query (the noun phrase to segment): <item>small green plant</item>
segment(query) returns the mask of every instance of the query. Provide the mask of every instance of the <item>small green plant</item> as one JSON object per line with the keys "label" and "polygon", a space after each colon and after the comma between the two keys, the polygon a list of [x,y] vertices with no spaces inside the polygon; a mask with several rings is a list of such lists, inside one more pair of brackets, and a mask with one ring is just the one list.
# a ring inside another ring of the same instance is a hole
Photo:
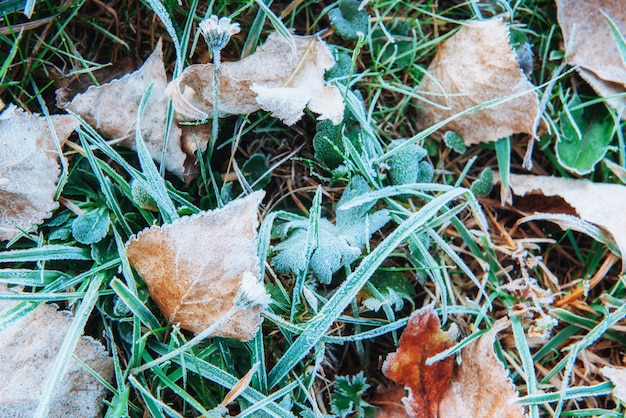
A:
{"label": "small green plant", "polygon": [[[334,273],[344,266],[350,266],[361,254],[363,249],[369,241],[370,237],[391,219],[388,210],[382,210],[368,214],[374,203],[367,203],[345,210],[341,210],[341,205],[370,191],[369,187],[363,178],[357,176],[352,179],[339,202],[335,224],[324,218],[319,219],[317,237],[309,264],[310,269],[320,283],[330,283]],[[307,262],[306,258],[309,232],[309,218],[299,216],[292,220],[279,226],[280,235],[283,240],[273,248],[279,253],[273,258],[272,263],[278,272],[299,274],[306,268]]]}
{"label": "small green plant", "polygon": [[[412,144],[402,152],[394,154],[388,161],[390,178],[393,185],[401,185],[413,183],[427,183],[432,180],[434,173],[432,165],[425,159],[427,152],[424,148],[416,144]],[[393,142],[389,149],[391,150],[405,141],[401,140]]]}
{"label": "small green plant", "polygon": [[472,192],[477,196],[483,197],[488,195],[491,191],[493,187],[493,170],[490,168],[485,168],[481,173],[480,178],[476,180],[472,183],[471,188]]}
{"label": "small green plant", "polygon": [[453,131],[446,131],[443,136],[445,145],[449,148],[460,154],[464,154],[467,149],[463,139],[459,134]]}
{"label": "small green plant", "polygon": [[356,414],[356,416],[369,416],[373,415],[374,407],[363,400],[362,397],[370,386],[367,382],[362,371],[353,376],[337,376],[332,401],[332,412],[342,417],[346,417],[350,414]]}
{"label": "small green plant", "polygon": [[335,29],[336,33],[344,39],[350,41],[354,41],[358,40],[358,34],[367,35],[369,26],[369,16],[367,12],[361,8],[361,3],[357,0],[340,0],[338,6],[329,11],[329,16],[331,24]]}

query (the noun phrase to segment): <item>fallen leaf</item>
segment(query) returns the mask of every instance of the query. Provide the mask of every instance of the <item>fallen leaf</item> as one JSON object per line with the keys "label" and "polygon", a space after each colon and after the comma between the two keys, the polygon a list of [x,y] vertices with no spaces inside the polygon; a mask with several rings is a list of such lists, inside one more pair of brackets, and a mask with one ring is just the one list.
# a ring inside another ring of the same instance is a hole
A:
{"label": "fallen leaf", "polygon": [[[27,417],[34,416],[45,385],[65,336],[72,322],[71,315],[66,311],[58,311],[55,306],[42,303],[34,310],[25,316],[11,323],[0,332],[0,417]],[[89,418],[99,416],[108,390],[89,372],[74,360],[71,360],[64,377],[57,386],[55,396],[51,402],[48,417],[82,417]],[[100,343],[89,337],[83,336],[79,340],[73,354],[84,362],[106,381],[111,381],[113,374],[113,361]],[[20,301],[2,300],[0,304],[0,315],[4,314],[17,306]],[[0,286],[0,291],[7,292],[7,286]]]}
{"label": "fallen leaf", "polygon": [[445,125],[445,131],[451,130],[460,135],[467,146],[483,142],[492,142],[516,133],[526,133],[534,135],[536,122],[539,117],[539,106],[537,96],[532,90],[533,86],[527,79],[518,64],[515,53],[510,45],[508,27],[499,19],[467,22],[463,28],[439,46],[437,53],[418,87],[419,93],[433,103],[423,102],[416,121],[419,129],[424,129],[467,109],[494,99],[499,99],[514,95],[520,96],[492,107],[459,117]]}
{"label": "fallen leaf", "polygon": [[403,387],[398,385],[392,385],[388,386],[378,386],[369,403],[375,406],[375,418],[406,418],[408,415],[402,401],[405,396],[405,391]]}
{"label": "fallen leaf", "polygon": [[[622,34],[626,34],[626,9],[622,1],[616,0],[557,0],[557,18],[563,34],[563,43],[565,48],[568,63],[576,67],[579,73],[601,96],[606,97],[622,93],[626,92],[626,64],[615,41],[606,18],[602,11],[611,18]],[[626,97],[611,97],[606,100],[611,106],[618,110],[626,105]],[[626,117],[623,113],[622,118]]]}
{"label": "fallen leaf", "polygon": [[524,417],[525,415],[521,407],[512,403],[518,396],[514,385],[508,376],[506,370],[497,357],[493,349],[494,340],[497,333],[509,326],[509,319],[502,319],[494,323],[489,331],[482,336],[474,343],[463,350],[461,364],[457,365],[449,385],[443,396],[439,405],[439,418],[495,417],[510,418]]}
{"label": "fallen leaf", "polygon": [[607,366],[600,369],[600,373],[605,377],[609,379],[615,386],[613,390],[613,395],[619,399],[622,402],[626,403],[626,369],[610,367]]}
{"label": "fallen leaf", "polygon": [[11,105],[0,116],[0,240],[10,240],[20,233],[19,229],[27,230],[47,219],[58,206],[54,198],[60,173],[59,156],[58,150],[77,126],[76,120],[70,116],[51,116],[50,119],[60,146],[55,146],[55,140],[47,119],[43,117],[27,113]]}
{"label": "fallen leaf", "polygon": [[[181,328],[200,333],[221,318],[232,308],[234,299],[245,275],[252,275],[258,280],[260,262],[256,252],[256,231],[258,224],[257,211],[265,192],[258,191],[245,198],[233,201],[222,208],[184,217],[170,224],[148,228],[131,238],[126,245],[127,254],[130,262],[147,284],[152,297],[170,323],[179,323]],[[254,336],[261,322],[261,306],[255,306],[249,309],[237,311],[233,317],[217,329],[215,335],[247,340]]]}
{"label": "fallen leaf", "polygon": [[193,127],[177,125],[177,118],[170,127],[164,161],[162,160],[163,146],[166,135],[166,125],[169,96],[164,92],[168,83],[163,61],[162,44],[160,40],[155,49],[139,70],[100,86],[91,86],[83,93],[77,95],[69,102],[62,101],[65,94],[62,89],[57,92],[57,106],[77,114],[104,136],[116,140],[117,144],[135,149],[135,130],[140,101],[148,88],[153,83],[153,89],[140,121],[142,137],[153,159],[164,164],[166,169],[181,178],[188,180],[194,177],[195,153],[197,146],[190,129],[194,129],[197,141],[201,149],[207,148],[209,127],[205,125]]}
{"label": "fallen leaf", "polygon": [[449,384],[453,369],[453,357],[449,357],[430,366],[425,365],[427,359],[451,347],[455,343],[457,331],[455,324],[446,332],[441,331],[439,320],[431,304],[413,313],[409,319],[406,329],[402,333],[397,351],[388,355],[382,367],[383,374],[398,384],[405,386],[409,393],[408,397],[401,398],[409,417],[426,418],[430,417],[436,418],[440,400]]}
{"label": "fallen leaf", "polygon": [[[341,92],[336,87],[324,85],[324,73],[334,65],[334,60],[325,43],[315,36],[292,36],[296,46],[295,52],[291,41],[277,34],[272,34],[254,54],[235,62],[224,62],[220,64],[219,115],[238,114],[247,114],[262,109],[268,111],[288,125],[292,125],[302,117],[305,107],[320,115],[319,119],[330,119],[335,124],[341,123],[344,107]],[[187,67],[179,78],[173,79],[168,88],[176,111],[192,120],[206,120],[212,116],[213,106],[213,64],[200,64]]]}
{"label": "fallen leaf", "polygon": [[[614,239],[622,254],[626,254],[626,221],[621,212],[626,203],[626,187],[618,184],[596,183],[583,179],[573,179],[545,176],[523,175],[510,174],[509,182],[514,194],[518,196],[541,195],[542,207],[536,207],[535,212],[543,212],[575,214],[583,220],[599,226],[609,232]],[[564,207],[563,203],[559,201],[552,203],[544,197],[553,197],[562,199],[569,207]]]}

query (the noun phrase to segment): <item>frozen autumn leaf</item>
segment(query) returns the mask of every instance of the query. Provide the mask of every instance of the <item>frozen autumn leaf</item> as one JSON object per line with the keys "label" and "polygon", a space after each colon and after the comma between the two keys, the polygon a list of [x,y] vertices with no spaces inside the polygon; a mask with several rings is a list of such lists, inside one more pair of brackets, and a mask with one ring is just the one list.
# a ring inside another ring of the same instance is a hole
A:
{"label": "frozen autumn leaf", "polygon": [[407,418],[408,416],[401,399],[405,397],[405,391],[402,386],[394,385],[389,386],[381,386],[377,387],[375,392],[369,401],[369,403],[375,406],[375,418]]}
{"label": "frozen autumn leaf", "polygon": [[[245,198],[236,200],[219,209],[181,218],[173,223],[149,228],[132,237],[126,245],[129,260],[147,284],[151,295],[170,323],[179,323],[181,327],[198,334],[219,320],[233,307],[237,293],[243,287],[248,299],[262,300],[265,295],[258,294],[258,287],[253,290],[256,294],[251,294],[249,283],[250,276],[260,283],[258,276],[260,264],[256,251],[256,231],[258,224],[257,212],[265,192],[256,192]],[[247,340],[254,336],[261,322],[260,314],[262,306],[254,305],[244,310],[239,310],[216,331],[215,335]]]}
{"label": "frozen autumn leaf", "polygon": [[[521,197],[526,196],[538,195],[543,196],[541,200],[542,205],[533,210],[540,212],[573,214],[585,221],[593,224],[610,232],[622,255],[626,254],[626,220],[622,215],[622,209],[626,204],[626,187],[618,184],[596,183],[583,179],[576,179],[560,178],[547,176],[519,175],[511,174],[509,183],[514,194]],[[544,199],[550,196],[554,199]]]}
{"label": "frozen autumn leaf", "polygon": [[384,375],[409,391],[409,396],[401,399],[409,416],[420,418],[436,418],[440,400],[449,383],[453,369],[453,357],[449,357],[430,366],[425,365],[427,359],[451,347],[455,343],[457,331],[454,325],[446,333],[440,329],[440,322],[431,304],[413,313],[409,319],[406,329],[402,333],[397,351],[388,355],[383,365],[382,370]]}
{"label": "frozen autumn leaf", "polygon": [[[50,116],[51,126],[46,118],[28,113],[10,105],[0,116],[0,240],[9,240],[19,234],[19,229],[27,230],[47,219],[58,206],[54,198],[60,173],[59,150],[78,124],[72,116]],[[60,144],[55,145],[55,137],[51,130],[52,126]]]}
{"label": "frozen autumn leaf", "polygon": [[489,331],[482,336],[474,343],[463,350],[461,364],[457,365],[449,385],[439,405],[439,418],[446,418],[489,417],[520,418],[525,416],[521,407],[513,403],[518,396],[514,385],[508,376],[507,371],[497,357],[493,349],[494,340],[497,333],[509,326],[509,319],[501,319],[495,323]]}
{"label": "frozen autumn leaf", "polygon": [[[164,164],[166,169],[181,178],[187,179],[194,176],[195,151],[197,151],[196,142],[188,126],[180,127],[175,123],[170,127],[164,161],[162,161],[162,150],[166,134],[167,111],[169,99],[165,91],[168,82],[163,61],[162,44],[160,40],[154,51],[139,70],[100,86],[91,86],[84,92],[75,96],[70,102],[64,101],[65,94],[62,90],[57,92],[57,104],[60,108],[69,110],[77,114],[104,136],[118,141],[119,145],[134,148],[136,124],[140,101],[150,85],[153,84],[153,89],[140,121],[142,136],[153,159]],[[208,130],[206,126],[193,127],[199,146],[204,149],[208,141]]]}
{"label": "frozen autumn leaf", "polygon": [[601,369],[600,372],[603,376],[607,378],[614,384],[613,395],[617,398],[622,402],[626,403],[626,369],[610,367],[606,366]]}
{"label": "frozen autumn leaf", "polygon": [[[329,119],[337,125],[342,119],[344,107],[341,93],[336,87],[324,85],[324,73],[334,65],[334,60],[325,43],[315,36],[291,36],[297,49],[293,50],[293,43],[278,34],[272,34],[254,54],[235,62],[225,62],[220,65],[219,115],[238,114],[246,114],[262,109],[268,111],[288,125],[292,125],[302,117],[305,107],[320,115],[319,119]],[[192,120],[205,120],[212,115],[213,103],[213,64],[201,64],[188,66],[181,76],[171,81],[168,89],[177,112]]]}
{"label": "frozen autumn leaf", "polygon": [[424,101],[417,120],[418,128],[424,129],[429,127],[467,109],[494,99],[500,99],[515,95],[519,96],[489,108],[480,110],[457,118],[446,125],[444,130],[451,130],[460,135],[467,146],[483,142],[492,142],[516,133],[526,133],[534,135],[535,124],[539,117],[539,108],[537,96],[532,90],[533,86],[527,79],[520,68],[513,50],[509,42],[509,30],[500,18],[491,20],[467,22],[463,28],[439,46],[437,53],[418,88],[420,94],[433,103]]}
{"label": "frozen autumn leaf", "polygon": [[[612,33],[606,16],[610,17],[622,34],[626,34],[626,9],[623,2],[614,0],[557,0],[558,11],[557,18],[563,34],[563,43],[566,50],[567,60],[571,65],[578,66],[577,70],[583,79],[587,81],[597,93],[604,97],[622,94],[626,93],[626,64]],[[619,110],[626,105],[626,97],[607,97],[607,102],[614,108]],[[622,117],[626,117],[623,112]]]}
{"label": "frozen autumn leaf", "polygon": [[[0,417],[32,417],[37,408],[45,385],[65,336],[72,322],[70,312],[58,311],[55,306],[42,303],[34,310],[25,316],[11,323],[0,332]],[[71,360],[64,377],[56,388],[55,396],[50,405],[48,417],[82,417],[87,418],[99,416],[107,390],[94,376],[74,360]],[[75,356],[85,363],[103,379],[110,382],[113,375],[113,362],[100,343],[88,337],[83,336],[79,340],[74,352]],[[20,301],[2,300],[0,304],[0,315],[5,314],[18,305]],[[7,292],[6,286],[1,286],[0,291]]]}

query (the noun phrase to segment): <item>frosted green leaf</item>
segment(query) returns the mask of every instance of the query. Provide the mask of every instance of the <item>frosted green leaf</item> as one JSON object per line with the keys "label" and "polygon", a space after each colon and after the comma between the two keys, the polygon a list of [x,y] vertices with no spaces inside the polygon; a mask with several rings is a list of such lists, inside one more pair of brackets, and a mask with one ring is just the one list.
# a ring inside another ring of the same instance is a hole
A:
{"label": "frosted green leaf", "polygon": [[581,100],[577,94],[566,106],[559,116],[563,135],[556,144],[556,154],[560,164],[569,171],[582,175],[592,172],[595,166],[605,155],[613,137],[614,124],[610,116],[603,107],[595,106],[581,107]]}
{"label": "frosted green leaf", "polygon": [[346,417],[354,412],[358,416],[364,416],[367,409],[373,409],[373,406],[363,400],[362,396],[370,386],[367,382],[362,371],[353,376],[337,376],[335,386],[335,391],[332,398],[332,412],[341,417]]}
{"label": "frosted green leaf", "polygon": [[337,8],[329,10],[329,16],[331,24],[335,29],[336,33],[346,40],[350,41],[354,41],[358,40],[358,32],[362,32],[365,36],[368,32],[369,24],[369,14],[364,10],[359,10],[360,2],[356,0],[340,0]]}
{"label": "frosted green leaf", "polygon": [[344,158],[339,151],[344,149],[341,134],[343,125],[334,125],[332,121],[328,120],[325,120],[318,123],[316,127],[317,131],[314,137],[313,142],[315,158],[326,165],[331,169],[335,168],[344,162]]}
{"label": "frosted green leaf", "polygon": [[362,302],[362,305],[371,310],[378,311],[382,306],[391,306],[395,311],[399,311],[403,309],[406,300],[413,305],[413,298],[416,292],[413,284],[411,284],[405,274],[398,272],[387,271],[376,273],[368,283],[375,288],[376,292],[366,287],[363,292],[366,297]]}
{"label": "frosted green leaf", "polygon": [[[390,178],[393,185],[402,185],[417,182],[418,177],[420,174],[420,163],[427,154],[426,150],[417,144],[412,144],[404,149],[403,151],[393,155],[388,161]],[[394,141],[389,148],[390,150],[400,145],[403,141]]]}
{"label": "frosted green leaf", "polygon": [[457,133],[453,131],[446,131],[443,136],[445,144],[448,147],[460,154],[463,154],[467,148],[464,142],[462,137]]}
{"label": "frosted green leaf", "polygon": [[248,160],[242,165],[242,170],[246,179],[255,191],[263,189],[271,180],[271,172],[269,169],[266,156],[260,153],[257,153],[250,156]]}
{"label": "frosted green leaf", "polygon": [[[318,230],[318,243],[311,256],[309,267],[319,281],[326,284],[332,280],[332,275],[342,267],[351,265],[362,254],[362,249],[369,241],[371,235],[387,223],[390,218],[388,211],[383,210],[368,214],[374,203],[367,203],[347,210],[337,210],[336,225],[324,218],[320,219]],[[279,253],[273,258],[272,263],[278,272],[300,274],[306,266],[306,251],[309,220],[305,216],[286,223],[280,226],[280,235],[285,239],[273,248]],[[364,179],[356,176],[346,188],[342,197],[338,203],[338,207],[357,196],[361,196],[371,190]]]}
{"label": "frosted green leaf", "polygon": [[109,229],[110,221],[108,214],[105,209],[101,208],[101,209],[91,211],[84,215],[77,217],[72,224],[72,234],[77,241],[83,244],[91,244],[96,243],[103,239],[107,234]]}
{"label": "frosted green leaf", "polygon": [[471,188],[472,192],[477,196],[483,197],[488,195],[491,191],[493,186],[493,172],[491,168],[485,168],[481,173],[480,178],[472,183]]}

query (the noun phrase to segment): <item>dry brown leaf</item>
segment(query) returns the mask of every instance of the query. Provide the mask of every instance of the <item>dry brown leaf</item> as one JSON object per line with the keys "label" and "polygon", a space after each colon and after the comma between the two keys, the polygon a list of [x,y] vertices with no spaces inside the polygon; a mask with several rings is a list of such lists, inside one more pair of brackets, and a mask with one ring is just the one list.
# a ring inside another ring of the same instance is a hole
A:
{"label": "dry brown leaf", "polygon": [[[610,232],[622,254],[626,254],[626,219],[622,214],[622,208],[626,206],[626,187],[618,184],[596,183],[583,179],[571,179],[546,176],[522,175],[511,174],[509,183],[514,194],[518,196],[539,195],[546,197],[557,197],[563,199],[575,212],[577,216]],[[543,207],[535,209],[539,212],[556,212],[548,207],[549,201],[544,198],[542,199]],[[561,213],[569,213],[558,200],[555,209]]]}
{"label": "dry brown leaf", "polygon": [[418,88],[420,94],[439,106],[424,102],[417,119],[418,128],[424,129],[471,107],[493,100],[528,92],[501,104],[460,117],[447,124],[444,129],[454,131],[462,137],[466,145],[495,141],[516,133],[526,133],[534,135],[535,125],[539,117],[539,106],[537,96],[532,90],[533,86],[527,79],[520,68],[513,50],[509,42],[509,30],[500,18],[490,20],[469,22],[457,33],[440,45],[436,55],[429,67]]}
{"label": "dry brown leaf", "polygon": [[[64,311],[57,311],[57,307],[41,303],[33,312],[13,322],[0,332],[0,417],[32,417],[39,404],[42,392],[65,336],[72,322],[71,315]],[[108,390],[76,361],[71,360],[51,402],[48,417],[78,417],[90,418],[99,416]],[[73,353],[107,381],[111,381],[113,374],[113,362],[100,343],[88,337],[82,336]],[[3,300],[0,303],[0,315],[19,305],[19,301]],[[7,292],[6,286],[0,286],[0,291]]]}
{"label": "dry brown leaf", "polygon": [[367,400],[370,404],[375,406],[375,418],[405,418],[409,417],[403,404],[401,399],[405,397],[405,391],[403,387],[398,385],[391,385],[389,386],[378,386],[371,399]]}
{"label": "dry brown leaf", "polygon": [[27,113],[11,105],[0,116],[0,240],[10,240],[20,233],[18,228],[26,230],[48,218],[58,205],[54,198],[60,171],[58,150],[77,126],[76,120],[70,116],[50,116],[51,121],[59,141],[59,148],[56,144],[46,118]]}
{"label": "dry brown leaf", "polygon": [[626,369],[622,368],[617,368],[605,366],[599,371],[603,376],[609,379],[615,386],[613,390],[613,395],[619,399],[622,402],[626,403]]}
{"label": "dry brown leaf", "polygon": [[[292,36],[296,46],[296,52],[288,39],[273,33],[267,40],[254,54],[235,62],[225,62],[220,65],[219,111],[220,115],[237,114],[246,114],[262,109],[268,111],[288,125],[292,125],[302,117],[305,107],[320,115],[319,119],[329,119],[337,124],[342,120],[344,107],[341,93],[336,87],[324,85],[324,73],[334,65],[334,60],[325,43],[315,36]],[[206,120],[212,116],[213,106],[213,63],[188,66],[181,76],[171,82],[168,89],[177,112],[192,120]]]}
{"label": "dry brown leaf", "polygon": [[413,313],[409,319],[406,329],[402,333],[397,351],[388,355],[382,367],[383,374],[398,384],[405,386],[409,393],[408,397],[401,398],[409,416],[419,418],[436,418],[440,400],[444,393],[452,375],[454,357],[449,357],[430,366],[425,365],[427,359],[451,347],[455,343],[457,331],[454,325],[446,332],[441,331],[438,317],[434,311],[433,306],[429,305]]}
{"label": "dry brown leaf", "polygon": [[[91,86],[83,93],[76,95],[69,103],[63,101],[64,90],[57,91],[57,106],[74,112],[106,137],[120,140],[119,144],[134,149],[136,123],[140,101],[151,83],[153,83],[153,89],[140,121],[142,137],[153,159],[162,164],[162,151],[166,130],[167,111],[169,98],[165,91],[168,82],[163,61],[162,44],[160,40],[154,51],[139,70],[100,86]],[[166,169],[181,178],[188,180],[194,176],[193,168],[196,158],[194,154],[196,149],[194,141],[189,139],[191,127],[180,127],[175,123],[170,127],[164,164]],[[200,147],[204,149],[208,142],[210,127],[194,127]]]}
{"label": "dry brown leaf", "polygon": [[[170,323],[179,323],[181,327],[199,334],[225,315],[233,306],[234,299],[245,274],[257,278],[260,264],[256,251],[256,231],[258,224],[257,212],[265,192],[256,192],[245,198],[236,200],[219,209],[181,218],[171,224],[151,227],[132,237],[126,245],[129,261],[148,285],[151,295]],[[261,322],[261,306],[255,307],[238,312],[216,331],[215,335],[247,340],[254,336]]]}
{"label": "dry brown leaf", "polygon": [[439,418],[491,417],[514,418],[526,416],[521,407],[512,403],[518,396],[514,385],[508,376],[506,370],[495,354],[493,346],[497,333],[509,326],[509,322],[506,318],[497,321],[490,330],[473,343],[463,350],[461,364],[456,366],[451,382],[444,395],[439,406]]}
{"label": "dry brown leaf", "polygon": [[[626,66],[606,19],[601,10],[609,16],[620,30],[621,34],[626,34],[626,8],[622,0],[557,0],[557,18],[563,34],[568,63],[579,66],[577,69],[579,73],[601,96],[605,97],[626,92]],[[626,97],[614,97],[606,100],[613,107],[619,110],[626,105]]]}

